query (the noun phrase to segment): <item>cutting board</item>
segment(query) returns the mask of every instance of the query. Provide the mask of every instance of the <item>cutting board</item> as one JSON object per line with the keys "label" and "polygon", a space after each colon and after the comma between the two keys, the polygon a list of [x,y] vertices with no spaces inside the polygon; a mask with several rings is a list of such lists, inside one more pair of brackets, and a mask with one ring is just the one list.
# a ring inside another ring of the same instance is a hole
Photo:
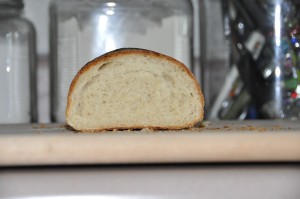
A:
{"label": "cutting board", "polygon": [[226,162],[261,162],[280,161],[285,162],[296,161],[300,161],[300,121],[269,120],[271,121],[205,121],[198,127],[186,130],[168,131],[152,131],[145,129],[138,131],[107,131],[96,133],[80,133],[73,130],[63,124],[40,124],[18,125],[0,125],[0,166],[48,165],[117,164],[172,163],[200,163],[211,162],[215,163]]}

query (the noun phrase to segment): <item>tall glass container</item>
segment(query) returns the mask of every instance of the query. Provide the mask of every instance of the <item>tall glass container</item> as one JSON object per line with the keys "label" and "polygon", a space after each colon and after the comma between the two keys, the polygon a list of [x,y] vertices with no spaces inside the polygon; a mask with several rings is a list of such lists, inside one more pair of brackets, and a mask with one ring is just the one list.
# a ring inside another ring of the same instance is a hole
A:
{"label": "tall glass container", "polygon": [[231,63],[232,68],[227,82],[230,93],[227,98],[222,102],[223,106],[219,116],[226,119],[234,119],[246,109],[247,114],[252,119],[300,119],[300,0],[223,0],[224,15],[227,29],[227,36],[230,43]]}
{"label": "tall glass container", "polygon": [[35,30],[32,24],[27,20],[21,17],[24,5],[22,0],[0,0],[0,92],[0,123],[28,123],[37,121],[36,98],[36,65],[35,34]]}
{"label": "tall glass container", "polygon": [[79,69],[90,60],[102,54],[115,49],[125,47],[144,48],[160,52],[176,58],[186,64],[187,66],[192,67],[192,58],[193,52],[192,44],[193,34],[192,19],[193,11],[191,2],[188,0],[63,0],[52,0],[50,8],[50,20],[51,71],[51,117],[54,122],[65,122],[65,113],[67,93],[72,79]]}

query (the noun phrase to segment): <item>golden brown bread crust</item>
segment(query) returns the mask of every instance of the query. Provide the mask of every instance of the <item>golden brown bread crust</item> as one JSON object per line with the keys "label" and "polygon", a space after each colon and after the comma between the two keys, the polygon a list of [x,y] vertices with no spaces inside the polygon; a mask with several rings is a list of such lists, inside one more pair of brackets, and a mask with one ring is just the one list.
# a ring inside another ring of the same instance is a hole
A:
{"label": "golden brown bread crust", "polygon": [[[154,51],[136,48],[122,48],[107,53],[100,56],[96,58],[89,62],[81,68],[72,81],[69,89],[67,101],[66,114],[67,119],[72,103],[71,95],[80,76],[91,68],[98,64],[100,62],[104,62],[104,63],[113,58],[123,56],[129,54],[139,54],[145,56],[149,56],[151,57],[164,59],[172,62],[183,69],[187,74],[191,77],[195,84],[200,97],[200,103],[204,106],[204,98],[199,84],[192,73],[184,64],[173,58],[169,56],[165,55],[159,53]],[[179,129],[188,128],[192,127],[194,124],[202,120],[204,116],[204,110],[202,110],[202,115],[196,120],[190,123],[188,123],[183,126],[170,126],[166,128],[158,127],[138,126],[134,126],[130,129],[138,129],[149,128],[154,130],[159,129],[175,130]],[[113,129],[125,130],[130,128],[121,125],[117,128],[113,128],[93,129],[88,129],[80,130],[86,132],[96,132],[106,130],[115,130]]]}

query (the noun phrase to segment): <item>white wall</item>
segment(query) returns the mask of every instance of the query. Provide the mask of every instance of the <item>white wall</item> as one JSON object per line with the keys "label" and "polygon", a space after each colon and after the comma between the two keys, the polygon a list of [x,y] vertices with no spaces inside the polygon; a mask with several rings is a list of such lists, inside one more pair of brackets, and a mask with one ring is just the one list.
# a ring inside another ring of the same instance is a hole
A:
{"label": "white wall", "polygon": [[48,53],[48,31],[48,24],[49,26],[48,20],[49,22],[48,13],[48,8],[50,0],[24,0],[25,6],[24,13],[25,17],[29,19],[35,26],[37,33],[37,42],[38,54],[47,55]]}
{"label": "white wall", "polygon": [[43,123],[50,123],[50,101],[49,88],[50,88],[48,60],[49,50],[49,37],[48,30],[49,23],[48,12],[48,8],[50,0],[24,0],[25,5],[24,12],[24,17],[30,20],[34,25],[36,30],[37,44],[38,59],[37,76],[38,107],[38,115],[39,119],[38,122]]}

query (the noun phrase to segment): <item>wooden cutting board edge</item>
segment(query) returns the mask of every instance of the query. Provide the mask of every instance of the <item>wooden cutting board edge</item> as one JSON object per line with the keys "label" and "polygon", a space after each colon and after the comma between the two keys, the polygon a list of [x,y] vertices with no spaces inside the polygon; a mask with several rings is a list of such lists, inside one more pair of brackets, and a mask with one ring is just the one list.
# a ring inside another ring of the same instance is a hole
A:
{"label": "wooden cutting board edge", "polygon": [[295,161],[300,161],[300,134],[298,131],[266,132],[257,132],[245,133],[244,131],[238,132],[216,133],[190,132],[149,133],[139,133],[117,132],[109,134],[66,134],[62,133],[34,135],[12,136],[2,136],[0,140],[0,166],[48,165],[90,164],[122,164],[167,163],[201,163],[212,162],[216,163],[223,162],[265,162],[282,161],[286,162]]}

